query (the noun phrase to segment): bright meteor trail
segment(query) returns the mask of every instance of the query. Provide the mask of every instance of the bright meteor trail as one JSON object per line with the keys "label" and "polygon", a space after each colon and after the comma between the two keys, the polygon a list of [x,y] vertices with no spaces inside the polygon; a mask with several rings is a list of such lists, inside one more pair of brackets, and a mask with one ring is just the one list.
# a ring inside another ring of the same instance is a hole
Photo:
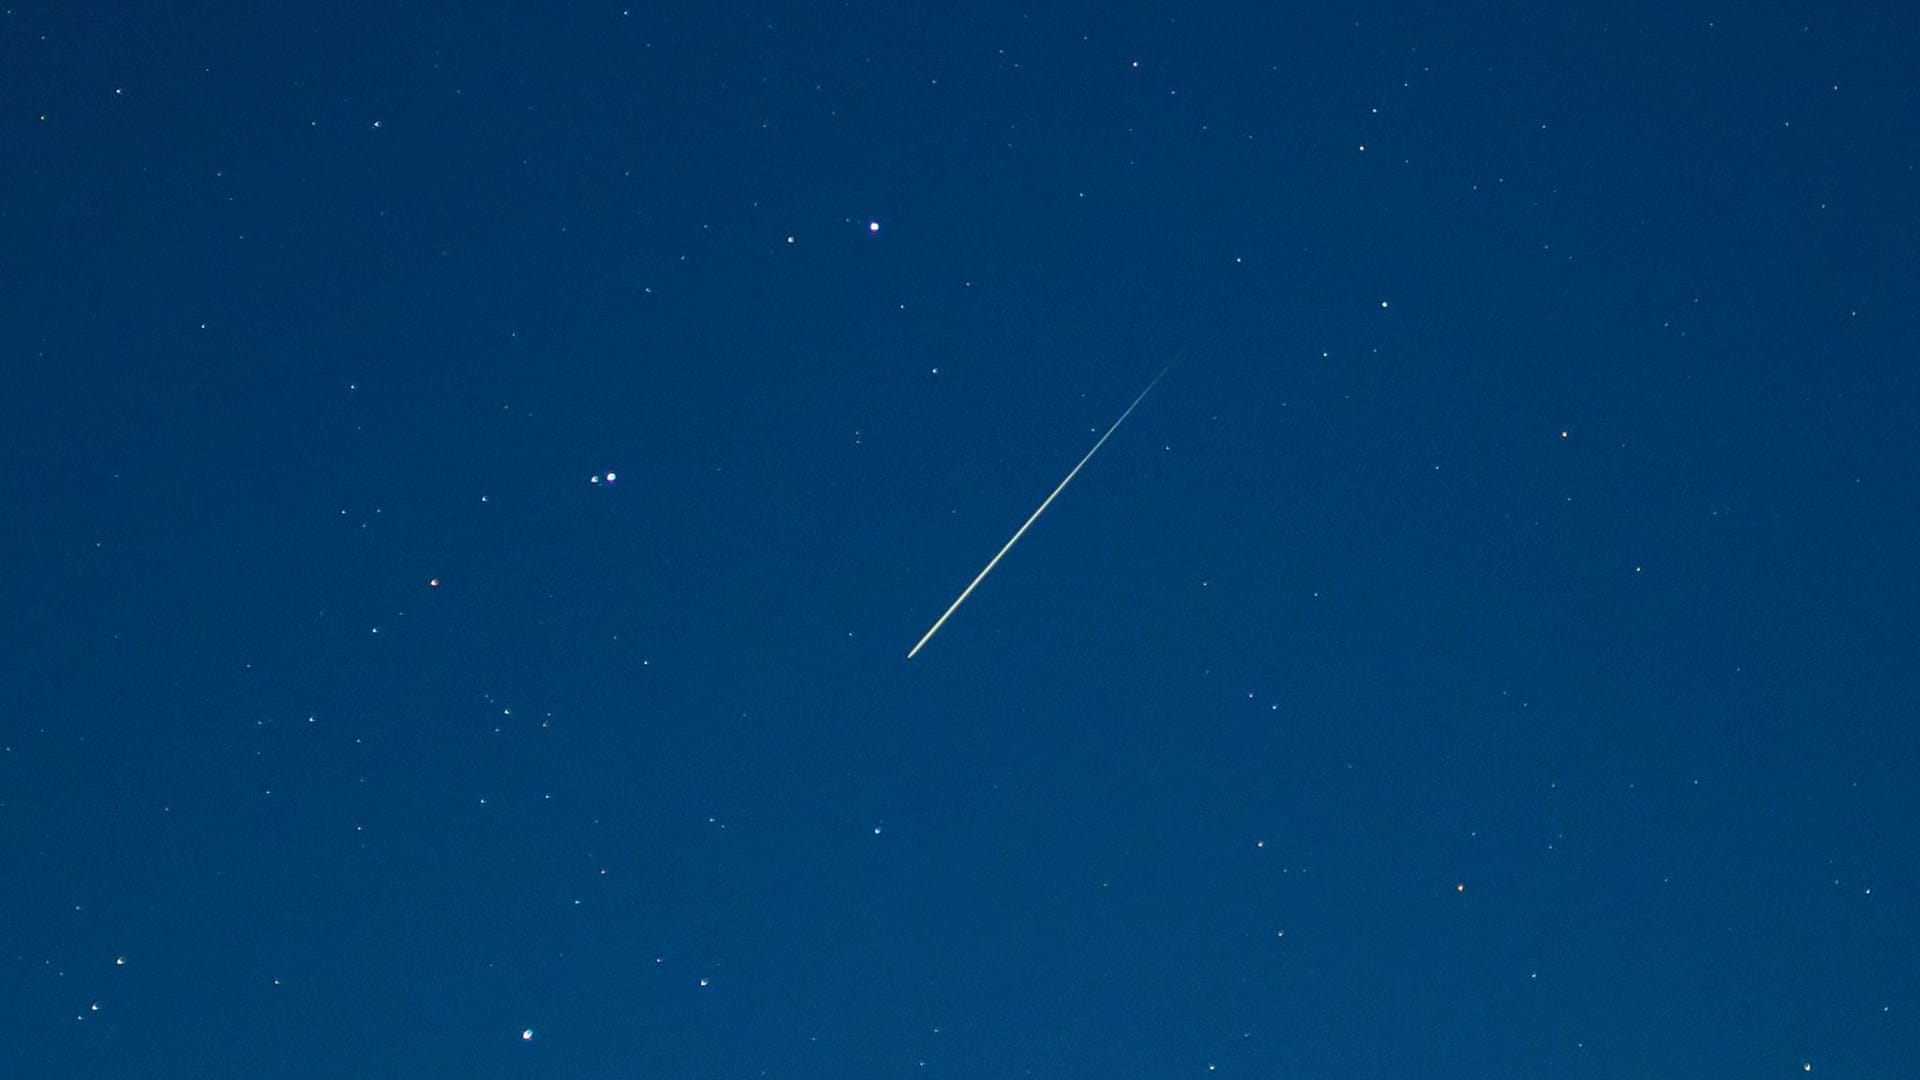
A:
{"label": "bright meteor trail", "polygon": [[913,659],[1058,496],[1139,405],[1171,368],[1169,363],[1145,388],[1012,536],[909,651],[906,658]]}

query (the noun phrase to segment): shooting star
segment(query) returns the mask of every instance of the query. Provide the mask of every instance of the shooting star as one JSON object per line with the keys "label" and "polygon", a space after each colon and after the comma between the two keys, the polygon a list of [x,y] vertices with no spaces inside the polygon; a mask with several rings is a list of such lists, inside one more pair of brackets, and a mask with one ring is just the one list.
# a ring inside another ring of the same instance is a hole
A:
{"label": "shooting star", "polygon": [[909,651],[906,658],[913,659],[942,627],[975,589],[1044,512],[1170,370],[1173,364],[1169,363],[1146,387],[1003,546]]}

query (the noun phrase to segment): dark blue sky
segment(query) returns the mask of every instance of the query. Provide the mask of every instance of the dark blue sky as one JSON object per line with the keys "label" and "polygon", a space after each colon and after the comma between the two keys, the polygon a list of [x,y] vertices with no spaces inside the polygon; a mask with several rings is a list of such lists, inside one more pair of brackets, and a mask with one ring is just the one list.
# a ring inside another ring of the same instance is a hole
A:
{"label": "dark blue sky", "polygon": [[[1907,5],[1617,5],[1566,11],[1373,3],[1317,7],[590,4],[80,6],[22,3],[0,15],[0,511],[0,1038],[20,1077],[1332,1077],[1907,1076],[1920,1058],[1916,538],[1920,17]],[[1177,354],[1176,367],[916,660],[904,653],[1136,394]]]}

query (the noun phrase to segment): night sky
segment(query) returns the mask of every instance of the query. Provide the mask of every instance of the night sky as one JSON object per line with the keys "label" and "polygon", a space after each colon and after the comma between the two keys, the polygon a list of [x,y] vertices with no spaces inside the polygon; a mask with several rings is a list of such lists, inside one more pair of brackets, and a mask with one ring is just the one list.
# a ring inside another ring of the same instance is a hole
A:
{"label": "night sky", "polygon": [[[1920,1076],[1920,573],[1920,110],[1920,9],[1908,4],[1317,5],[503,3],[365,5],[16,4],[0,26],[0,1073],[8,1077],[1155,1078]],[[905,653],[1138,394],[1174,366],[915,659]]]}

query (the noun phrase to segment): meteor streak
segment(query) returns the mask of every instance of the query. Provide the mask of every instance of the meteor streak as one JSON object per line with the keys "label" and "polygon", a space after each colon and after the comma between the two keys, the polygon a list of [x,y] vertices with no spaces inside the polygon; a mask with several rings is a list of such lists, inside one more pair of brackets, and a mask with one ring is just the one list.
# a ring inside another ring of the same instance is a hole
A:
{"label": "meteor streak", "polygon": [[993,569],[1140,404],[1172,367],[1171,363],[1156,376],[1082,458],[932,625],[907,654],[907,659],[913,659],[948,620],[982,581]]}

